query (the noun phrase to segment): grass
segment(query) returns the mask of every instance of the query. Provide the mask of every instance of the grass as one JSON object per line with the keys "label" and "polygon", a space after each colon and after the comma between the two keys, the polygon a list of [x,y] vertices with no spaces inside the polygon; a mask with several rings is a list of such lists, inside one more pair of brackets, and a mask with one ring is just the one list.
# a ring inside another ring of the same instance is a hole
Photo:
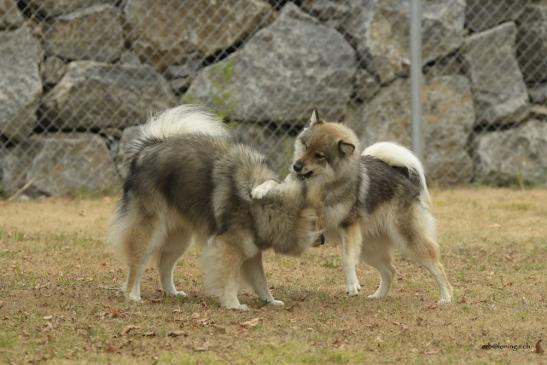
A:
{"label": "grass", "polygon": [[[158,290],[156,271],[148,268],[143,279],[143,304],[126,303],[116,288],[124,279],[124,269],[104,251],[103,244],[109,218],[115,202],[113,197],[50,199],[26,202],[0,202],[0,363],[41,363],[60,364],[85,363],[148,364],[353,364],[376,363],[443,364],[521,364],[546,363],[545,355],[534,354],[535,343],[543,337],[545,345],[547,234],[547,190],[534,189],[522,191],[484,188],[460,189],[434,191],[435,213],[439,222],[439,239],[447,272],[456,292],[456,303],[439,308],[437,289],[428,274],[407,259],[397,257],[398,274],[389,297],[372,302],[365,297],[378,285],[377,273],[362,265],[359,274],[364,292],[357,297],[346,297],[338,247],[323,247],[310,250],[299,259],[266,254],[266,268],[274,295],[287,303],[283,309],[264,306],[252,295],[244,292],[240,298],[253,309],[246,313],[224,310],[203,293],[198,265],[199,247],[194,247],[180,262],[176,275],[177,285],[191,295],[185,299],[165,299]],[[522,349],[480,349],[487,344],[516,345]]]}

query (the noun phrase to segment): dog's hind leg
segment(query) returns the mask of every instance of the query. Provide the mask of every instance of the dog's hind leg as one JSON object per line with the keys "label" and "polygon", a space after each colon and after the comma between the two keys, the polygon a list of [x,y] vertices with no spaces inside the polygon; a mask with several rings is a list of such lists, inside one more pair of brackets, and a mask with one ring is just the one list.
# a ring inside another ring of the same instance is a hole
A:
{"label": "dog's hind leg", "polygon": [[453,289],[447,278],[444,268],[440,260],[439,248],[436,242],[428,238],[424,237],[410,247],[412,251],[415,260],[425,268],[433,277],[440,291],[440,297],[439,304],[446,304],[452,302]]}
{"label": "dog's hind leg", "polygon": [[142,275],[150,257],[153,252],[152,245],[153,236],[151,226],[146,224],[139,226],[135,225],[128,230],[123,239],[124,248],[129,269],[127,279],[124,290],[126,296],[128,300],[139,302],[141,298],[140,292],[141,280]]}
{"label": "dog's hind leg", "polygon": [[185,291],[177,291],[174,283],[173,276],[177,261],[182,256],[189,246],[191,242],[191,235],[189,231],[184,229],[178,229],[168,233],[158,254],[158,260],[157,264],[161,283],[165,295],[170,296],[186,296]]}
{"label": "dog's hind leg", "polygon": [[245,253],[245,247],[247,242],[254,242],[249,234],[242,232],[230,232],[224,234],[212,237],[209,241],[203,253],[202,260],[206,289],[211,294],[219,298],[220,304],[224,307],[229,309],[248,310],[247,306],[240,303],[237,296],[241,277],[241,267],[246,257],[252,257],[258,253],[254,252]]}
{"label": "dog's hind leg", "polygon": [[282,301],[274,299],[268,287],[262,261],[262,254],[260,251],[257,255],[245,261],[242,266],[242,272],[245,280],[250,284],[257,295],[261,300],[269,304],[280,306],[285,305]]}
{"label": "dog's hind leg", "polygon": [[405,238],[403,247],[411,257],[425,268],[433,277],[440,291],[441,297],[438,304],[452,303],[452,298],[453,290],[448,280],[443,266],[440,261],[439,244],[434,240],[435,230],[433,218],[426,212],[422,210],[415,210],[413,220],[406,225],[406,229],[400,230],[400,236]]}
{"label": "dog's hind leg", "polygon": [[354,296],[358,294],[361,288],[357,275],[356,269],[361,257],[361,252],[362,240],[361,229],[358,222],[355,222],[343,230],[342,237],[342,260],[346,283],[346,291],[350,296]]}

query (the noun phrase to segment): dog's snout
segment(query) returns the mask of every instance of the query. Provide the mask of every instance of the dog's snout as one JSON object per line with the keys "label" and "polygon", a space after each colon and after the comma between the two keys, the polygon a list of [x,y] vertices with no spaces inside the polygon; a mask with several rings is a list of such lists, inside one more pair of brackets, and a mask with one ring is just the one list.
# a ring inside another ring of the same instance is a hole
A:
{"label": "dog's snout", "polygon": [[302,160],[298,160],[293,164],[293,168],[295,172],[301,172],[304,166],[304,164]]}

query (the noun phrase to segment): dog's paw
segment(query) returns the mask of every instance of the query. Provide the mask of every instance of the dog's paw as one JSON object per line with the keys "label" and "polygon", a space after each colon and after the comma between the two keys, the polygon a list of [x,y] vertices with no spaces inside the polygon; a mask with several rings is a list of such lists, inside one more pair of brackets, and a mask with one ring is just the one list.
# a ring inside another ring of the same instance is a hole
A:
{"label": "dog's paw", "polygon": [[252,189],[251,194],[251,198],[259,200],[265,197],[277,184],[274,180],[268,180]]}
{"label": "dog's paw", "polygon": [[249,307],[247,305],[243,304],[239,304],[235,305],[229,305],[224,307],[227,309],[229,309],[243,311],[249,311]]}
{"label": "dog's paw", "polygon": [[140,296],[141,295],[135,295],[131,293],[129,293],[126,297],[127,300],[134,303],[141,303],[143,302]]}
{"label": "dog's paw", "polygon": [[184,291],[178,290],[180,291],[170,292],[165,292],[165,296],[169,297],[180,298],[184,298],[188,296]]}
{"label": "dog's paw", "polygon": [[379,294],[375,292],[375,293],[368,295],[367,298],[373,300],[380,299],[384,297],[384,295]]}
{"label": "dog's paw", "polygon": [[448,298],[441,298],[438,302],[439,305],[452,304],[452,302],[453,302],[451,297],[446,297]]}
{"label": "dog's paw", "polygon": [[346,289],[346,293],[350,296],[354,296],[358,295],[361,288],[360,284],[358,283],[348,283]]}
{"label": "dog's paw", "polygon": [[283,301],[274,299],[271,299],[273,300],[267,302],[268,305],[277,306],[283,306],[285,305]]}

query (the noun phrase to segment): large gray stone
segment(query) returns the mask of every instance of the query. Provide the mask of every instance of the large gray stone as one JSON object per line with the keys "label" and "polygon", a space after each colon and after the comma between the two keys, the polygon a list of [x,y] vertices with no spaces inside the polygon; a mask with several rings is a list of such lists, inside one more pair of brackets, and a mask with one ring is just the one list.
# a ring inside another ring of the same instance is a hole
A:
{"label": "large gray stone", "polygon": [[26,193],[36,194],[59,195],[82,192],[101,192],[108,191],[119,185],[119,178],[114,167],[114,163],[104,142],[98,135],[83,133],[66,134],[60,133],[55,134],[35,135],[19,145],[7,156],[2,161],[2,185],[8,195],[27,185]]}
{"label": "large gray stone", "polygon": [[51,56],[46,58],[41,65],[41,73],[42,79],[45,84],[55,84],[62,78],[66,71],[67,67],[63,60],[55,56]]}
{"label": "large gray stone", "polygon": [[526,5],[532,1],[530,0],[467,0],[466,15],[466,26],[471,30],[475,32],[479,32],[496,26],[507,21],[515,21],[523,11]]}
{"label": "large gray stone", "polygon": [[203,69],[192,83],[184,98],[185,102],[199,102],[236,120],[243,121],[272,121],[285,123],[302,122],[306,121],[314,108],[327,118],[335,120],[343,118],[352,90],[352,82],[356,68],[356,59],[355,52],[340,33],[320,23],[291,3],[287,3],[274,23],[259,32],[247,42],[244,48],[220,62]]}
{"label": "large gray stone", "polygon": [[221,1],[203,0],[188,2],[145,0],[128,0],[125,6],[126,19],[130,28],[129,36],[132,41],[134,50],[142,59],[162,70],[169,65],[179,63],[185,59],[196,54],[206,56],[227,48],[242,40],[261,26],[270,22],[273,17],[274,13],[270,5],[260,0],[225,0]]}
{"label": "large gray stone", "polygon": [[381,86],[374,76],[367,71],[363,69],[358,69],[355,76],[354,85],[353,100],[361,102],[368,102],[379,91]]}
{"label": "large gray stone", "polygon": [[488,124],[511,124],[523,120],[528,112],[528,94],[515,55],[515,45],[516,27],[511,21],[484,32],[472,35],[465,40],[462,52],[471,81],[477,119],[477,123]]}
{"label": "large gray stone", "polygon": [[475,154],[477,181],[486,182],[498,184],[519,183],[547,183],[547,123],[535,120],[531,120],[514,129],[487,133],[479,137],[476,142]]}
{"label": "large gray stone", "polygon": [[541,104],[547,105],[547,83],[545,84],[541,84],[531,88],[529,88],[529,94],[532,102],[536,103]]}
{"label": "large gray stone", "polygon": [[116,165],[118,172],[122,178],[126,177],[128,172],[130,160],[129,158],[131,154],[131,146],[134,141],[138,138],[142,136],[141,130],[141,126],[132,126],[124,129],[121,137],[119,141],[118,149],[118,153],[116,159]]}
{"label": "large gray stone", "polygon": [[294,147],[295,137],[289,136],[283,129],[270,128],[269,126],[263,125],[244,123],[239,123],[234,128],[232,133],[237,141],[249,145],[253,147],[265,155],[268,163],[280,176],[284,176],[288,173],[291,162]]}
{"label": "large gray stone", "polygon": [[9,139],[21,139],[29,135],[33,129],[36,118],[35,114],[42,91],[42,83],[40,78],[39,65],[43,55],[39,40],[35,39],[28,28],[25,27],[15,31],[0,32],[0,135],[4,135]]}
{"label": "large gray stone", "polygon": [[145,121],[150,113],[159,111],[175,105],[176,101],[166,80],[150,66],[141,66],[121,64],[113,65],[91,61],[80,61],[70,63],[66,74],[44,99],[45,116],[57,127],[74,129],[79,128],[100,128],[113,127],[120,128],[139,124]]}
{"label": "large gray stone", "polygon": [[351,6],[352,0],[303,0],[301,6],[302,8],[325,24],[332,27],[337,28],[344,24],[349,20],[352,8]]}
{"label": "large gray stone", "polygon": [[0,0],[0,29],[7,28],[16,27],[20,25],[23,21],[23,17],[17,6],[17,2],[14,0]]}
{"label": "large gray stone", "polygon": [[[347,22],[341,25],[345,32],[355,40],[360,57],[368,70],[378,75],[382,83],[389,82],[398,76],[407,74],[409,62],[409,0],[351,0],[350,16]],[[450,53],[459,47],[463,41],[465,6],[465,0],[425,0],[423,4],[423,45],[422,56],[424,64]]]}
{"label": "large gray stone", "polygon": [[126,50],[125,49],[120,56],[119,63],[123,64],[142,65],[142,63],[140,59],[133,51]]}
{"label": "large gray stone", "polygon": [[192,81],[196,76],[201,65],[201,59],[189,59],[182,64],[172,65],[168,66],[164,73],[164,75],[168,78],[171,88],[176,95],[182,95],[189,87]]}
{"label": "large gray stone", "polygon": [[518,19],[517,50],[517,58],[519,62],[520,69],[526,82],[533,85],[547,81],[547,1],[542,3],[532,4],[522,8],[523,10]]}
{"label": "large gray stone", "polygon": [[85,59],[106,62],[111,62],[120,57],[124,44],[123,30],[120,17],[120,13],[118,9],[110,5],[102,4],[80,10],[55,18],[53,22],[48,28],[44,37],[45,48],[48,53],[70,60],[80,60]]}
{"label": "large gray stone", "polygon": [[53,17],[65,14],[67,14],[76,10],[100,4],[108,4],[115,5],[119,0],[27,0],[29,7],[35,12],[47,17]]}
{"label": "large gray stone", "polygon": [[[425,140],[424,163],[429,176],[434,180],[443,183],[458,183],[467,182],[471,179],[473,167],[471,158],[467,152],[467,141],[474,122],[473,102],[469,82],[463,75],[437,77],[427,80],[424,84],[422,96],[423,102],[423,128]],[[410,102],[409,83],[408,79],[400,79],[381,90],[377,96],[355,113],[353,123],[362,126],[363,135],[362,142],[363,147],[379,141],[393,141],[409,147],[411,143],[410,132]]]}

